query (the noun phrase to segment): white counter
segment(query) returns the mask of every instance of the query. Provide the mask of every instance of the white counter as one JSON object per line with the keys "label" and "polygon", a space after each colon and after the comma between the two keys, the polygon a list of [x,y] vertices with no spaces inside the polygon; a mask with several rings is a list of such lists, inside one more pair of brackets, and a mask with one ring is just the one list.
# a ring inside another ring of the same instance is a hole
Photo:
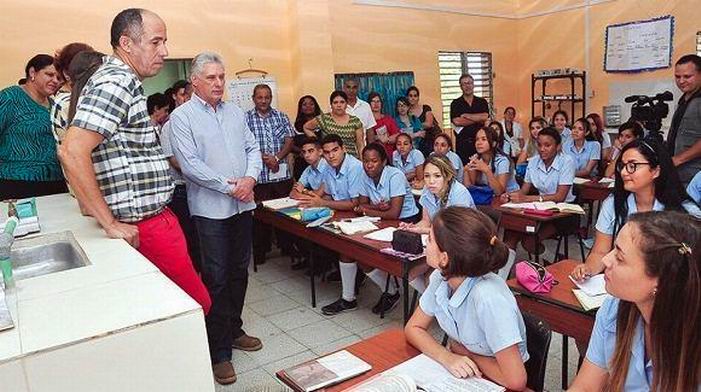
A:
{"label": "white counter", "polygon": [[214,391],[202,308],[125,241],[108,239],[95,220],[81,215],[75,199],[65,194],[36,198],[42,232],[38,235],[70,230],[89,259],[91,265],[15,282],[17,287],[5,294],[16,328],[0,333],[0,391],[156,391]]}

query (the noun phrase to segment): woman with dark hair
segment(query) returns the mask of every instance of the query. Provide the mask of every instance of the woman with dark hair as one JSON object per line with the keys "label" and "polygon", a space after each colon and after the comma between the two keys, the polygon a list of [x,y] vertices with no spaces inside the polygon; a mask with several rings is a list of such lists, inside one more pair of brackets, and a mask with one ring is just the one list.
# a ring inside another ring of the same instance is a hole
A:
{"label": "woman with dark hair", "polygon": [[476,133],[475,146],[477,154],[471,158],[467,166],[467,171],[464,177],[464,182],[466,186],[475,185],[487,186],[491,188],[495,195],[499,196],[505,192],[514,192],[520,189],[514,177],[514,170],[510,158],[502,151],[498,148],[498,136],[492,127],[483,127]]}
{"label": "woman with dark hair", "polygon": [[424,139],[426,135],[426,131],[423,130],[423,126],[419,118],[410,113],[409,109],[411,105],[406,97],[399,97],[396,102],[396,110],[397,114],[395,120],[401,131],[401,133],[406,133],[411,137],[414,148],[421,152],[423,155],[422,147]]}
{"label": "woman with dark hair", "polygon": [[575,164],[575,176],[580,177],[590,177],[594,175],[601,156],[601,144],[597,141],[587,139],[591,132],[588,121],[584,118],[580,118],[575,121],[572,126],[570,141],[562,146],[563,152],[571,157]]}
{"label": "woman with dark hair", "polygon": [[186,80],[177,80],[170,89],[170,98],[171,104],[170,112],[184,103],[188,101],[191,97],[193,90],[192,86],[190,82]]}
{"label": "woman with dark hair", "polygon": [[577,266],[572,273],[574,279],[583,280],[604,270],[602,259],[612,249],[615,237],[631,215],[638,212],[670,210],[686,212],[701,218],[701,211],[698,206],[687,194],[681,182],[667,150],[654,140],[640,139],[631,142],[624,147],[615,174],[615,184],[613,194],[602,202],[597,220],[594,245],[585,263]]}
{"label": "woman with dark hair", "polygon": [[307,136],[312,137],[316,136],[317,129],[319,129],[322,137],[331,134],[336,134],[342,139],[345,150],[354,157],[358,158],[364,144],[364,129],[362,123],[358,117],[350,115],[346,112],[348,97],[346,93],[342,91],[337,90],[332,92],[329,99],[331,107],[331,112],[320,114],[304,123],[303,130]]}
{"label": "woman with dark hair", "polygon": [[[526,346],[526,331],[523,319],[513,294],[509,289],[505,281],[493,272],[506,265],[509,253],[506,245],[498,237],[497,227],[486,215],[474,209],[462,207],[448,207],[438,212],[432,223],[426,249],[426,263],[436,269],[430,275],[428,287],[420,298],[419,305],[405,327],[406,339],[416,348],[445,367],[454,377],[463,378],[485,376],[511,390],[524,390],[528,381],[524,363],[530,358]],[[449,348],[441,345],[428,330],[435,320],[450,339]]]}
{"label": "woman with dark hair", "polygon": [[66,82],[53,98],[53,104],[51,107],[51,117],[54,136],[59,145],[68,128],[68,123],[67,121],[71,95],[70,91],[74,82],[71,78],[68,71],[71,62],[76,55],[83,51],[94,51],[92,47],[83,43],[74,42],[65,46],[55,54],[55,66],[61,80]]}
{"label": "woman with dark hair", "polygon": [[49,109],[52,103],[51,96],[56,93],[60,85],[59,74],[54,65],[54,58],[46,54],[39,54],[30,59],[25,68],[26,83],[21,86],[11,86],[0,91],[0,200],[62,193],[67,191],[64,178],[57,157],[55,140],[53,136]]}
{"label": "woman with dark hair", "polygon": [[505,132],[503,126],[500,122],[496,121],[492,121],[486,126],[493,130],[496,135],[497,147],[502,151],[510,158],[512,152],[510,143],[506,140],[505,136]]}
{"label": "woman with dark hair", "polygon": [[537,145],[537,136],[540,131],[548,126],[547,121],[542,117],[536,116],[529,121],[529,130],[523,135],[524,141],[524,145],[517,159],[517,165],[526,164],[530,159],[538,154]]}
{"label": "woman with dark hair", "polygon": [[604,128],[603,121],[600,115],[596,113],[590,113],[585,118],[589,124],[591,132],[588,136],[586,140],[596,141],[600,143],[601,147],[601,162],[604,164],[610,160],[612,144],[611,139]]}
{"label": "woman with dark hair", "polygon": [[[300,98],[298,102],[297,113],[296,118],[294,123],[295,133],[293,140],[292,152],[294,159],[293,177],[298,180],[308,165],[302,156],[302,147],[305,141],[308,137],[304,131],[304,124],[308,121],[322,114],[321,109],[316,99],[310,95],[305,95]],[[314,131],[318,140],[318,129]]]}
{"label": "woman with dark hair", "polygon": [[420,94],[419,89],[415,86],[410,86],[405,93],[410,104],[410,108],[409,112],[419,119],[423,126],[423,129],[426,133],[423,144],[420,150],[426,157],[432,150],[435,137],[443,131],[432,112],[431,106],[425,104],[421,104],[420,99]]}
{"label": "woman with dark hair", "polygon": [[646,212],[633,215],[622,228],[615,242],[615,248],[604,257],[606,290],[613,297],[606,300],[598,311],[585,359],[569,391],[701,391],[701,229],[701,223],[698,219],[676,212]]}
{"label": "woman with dark hair", "polygon": [[429,156],[445,157],[453,166],[455,170],[457,180],[463,183],[464,173],[464,166],[459,156],[453,151],[452,152],[453,146],[452,141],[449,135],[445,133],[442,133],[435,136],[433,150]]}
{"label": "woman with dark hair", "polygon": [[67,123],[70,123],[75,115],[78,100],[83,89],[90,78],[102,64],[105,54],[95,51],[84,51],[76,54],[69,65],[67,73],[72,83],[71,96],[68,113]]}
{"label": "woman with dark hair", "polygon": [[571,138],[571,130],[569,127],[569,118],[567,112],[563,110],[558,110],[553,114],[550,125],[560,133],[563,145],[569,142]]}
{"label": "woman with dark hair", "polygon": [[604,171],[604,176],[612,178],[614,177],[616,165],[621,155],[622,148],[632,141],[638,139],[642,139],[644,136],[644,129],[638,122],[632,121],[622,124],[618,129],[618,135],[611,150],[610,160],[607,165]]}
{"label": "woman with dark hair", "polygon": [[[522,133],[522,126],[515,120],[516,114],[516,109],[509,105],[504,111],[504,118],[500,123],[504,131],[504,136],[505,142],[509,144],[511,154],[510,155],[511,159],[516,159],[524,145],[524,139]],[[508,151],[505,148],[504,151]]]}
{"label": "woman with dark hair", "polygon": [[392,117],[383,113],[384,104],[381,95],[376,92],[371,92],[368,96],[368,100],[371,110],[376,122],[376,126],[367,130],[367,139],[368,143],[378,142],[382,144],[386,151],[387,155],[391,157],[395,149],[396,139],[400,131],[396,123]]}

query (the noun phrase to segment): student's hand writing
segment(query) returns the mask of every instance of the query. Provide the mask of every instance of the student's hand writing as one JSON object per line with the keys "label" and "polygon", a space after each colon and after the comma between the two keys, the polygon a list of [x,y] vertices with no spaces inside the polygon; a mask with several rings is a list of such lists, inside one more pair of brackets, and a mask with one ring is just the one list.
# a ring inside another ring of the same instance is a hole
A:
{"label": "student's hand writing", "polygon": [[442,356],[440,363],[454,376],[460,378],[477,377],[481,377],[482,374],[477,365],[469,357],[452,353],[446,351]]}
{"label": "student's hand writing", "polygon": [[591,277],[591,273],[590,269],[585,265],[587,264],[579,264],[572,270],[571,277],[580,282],[584,280],[588,279]]}

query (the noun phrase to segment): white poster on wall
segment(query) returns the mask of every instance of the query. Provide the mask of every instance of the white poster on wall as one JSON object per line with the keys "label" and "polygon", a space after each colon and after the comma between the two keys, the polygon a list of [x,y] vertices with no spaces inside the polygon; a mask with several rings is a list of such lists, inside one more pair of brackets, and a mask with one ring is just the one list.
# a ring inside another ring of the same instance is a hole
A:
{"label": "white poster on wall", "polygon": [[605,72],[637,72],[671,67],[671,59],[674,24],[674,16],[665,16],[665,17],[648,20],[625,23],[607,26],[605,47],[604,68]]}
{"label": "white poster on wall", "polygon": [[266,77],[244,78],[231,80],[228,85],[229,100],[233,102],[241,108],[242,110],[247,111],[255,107],[252,98],[252,96],[254,87],[259,84],[267,84],[271,89],[273,94],[271,106],[277,109],[277,84],[275,78],[271,76],[264,76]]}

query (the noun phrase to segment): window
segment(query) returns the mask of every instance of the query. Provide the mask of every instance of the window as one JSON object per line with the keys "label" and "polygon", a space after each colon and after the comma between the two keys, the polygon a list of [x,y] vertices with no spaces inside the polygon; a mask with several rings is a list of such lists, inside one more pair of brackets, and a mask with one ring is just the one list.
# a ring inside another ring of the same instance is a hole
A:
{"label": "window", "polygon": [[452,128],[450,116],[450,107],[451,101],[462,94],[459,84],[459,79],[462,73],[468,73],[473,76],[475,84],[474,93],[478,96],[485,98],[490,105],[490,113],[493,105],[493,87],[492,58],[491,53],[483,52],[456,52],[440,51],[438,54],[438,60],[440,72],[441,93],[441,97],[443,113],[443,126],[446,130]]}
{"label": "window", "polygon": [[156,76],[145,79],[143,83],[144,93],[147,96],[158,92],[162,93],[173,85],[176,81],[189,78],[191,59],[187,58],[185,59],[169,59],[165,60],[164,66]]}
{"label": "window", "polygon": [[696,44],[696,49],[697,55],[701,56],[701,31],[699,31],[698,33],[697,31]]}

